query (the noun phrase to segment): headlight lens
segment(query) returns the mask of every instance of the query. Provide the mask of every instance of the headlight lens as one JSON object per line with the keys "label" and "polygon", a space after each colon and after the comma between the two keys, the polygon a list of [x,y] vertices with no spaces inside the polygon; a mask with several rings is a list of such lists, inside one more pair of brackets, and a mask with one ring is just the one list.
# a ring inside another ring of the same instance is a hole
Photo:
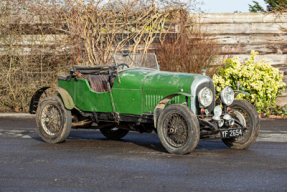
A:
{"label": "headlight lens", "polygon": [[[221,120],[220,117],[222,114],[222,109],[219,105],[215,107],[213,113],[214,111],[214,114],[213,119],[219,121]],[[220,123],[219,126],[219,127],[222,126],[222,124],[221,126],[222,122],[218,122]]]}
{"label": "headlight lens", "polygon": [[224,88],[220,94],[221,101],[225,104],[227,105],[231,105],[233,103],[234,99],[234,93],[233,89],[227,86],[227,87]]}
{"label": "headlight lens", "polygon": [[222,109],[219,105],[215,107],[214,110],[214,115],[217,116],[221,116],[222,114]]}
{"label": "headlight lens", "polygon": [[213,94],[211,90],[208,88],[206,87],[201,90],[200,91],[198,95],[198,98],[199,102],[203,107],[207,107],[208,106],[212,103],[213,99]]}

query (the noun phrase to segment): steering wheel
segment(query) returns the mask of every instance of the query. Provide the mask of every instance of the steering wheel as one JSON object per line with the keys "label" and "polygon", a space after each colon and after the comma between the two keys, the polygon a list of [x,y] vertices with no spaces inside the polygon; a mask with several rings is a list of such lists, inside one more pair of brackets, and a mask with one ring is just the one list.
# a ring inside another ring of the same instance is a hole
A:
{"label": "steering wheel", "polygon": [[118,68],[122,70],[123,69],[125,68],[123,67],[129,68],[129,64],[128,66],[126,63],[122,63],[118,65]]}

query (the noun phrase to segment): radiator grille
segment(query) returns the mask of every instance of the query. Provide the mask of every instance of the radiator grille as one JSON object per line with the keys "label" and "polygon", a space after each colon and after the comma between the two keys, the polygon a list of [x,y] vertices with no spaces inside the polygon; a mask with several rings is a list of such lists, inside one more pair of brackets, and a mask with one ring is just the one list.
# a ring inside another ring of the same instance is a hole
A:
{"label": "radiator grille", "polygon": [[[145,107],[152,108],[154,108],[164,97],[165,96],[159,95],[146,95],[145,98]],[[172,98],[169,102],[169,104],[172,104],[179,103],[180,99],[177,95],[176,97]]]}

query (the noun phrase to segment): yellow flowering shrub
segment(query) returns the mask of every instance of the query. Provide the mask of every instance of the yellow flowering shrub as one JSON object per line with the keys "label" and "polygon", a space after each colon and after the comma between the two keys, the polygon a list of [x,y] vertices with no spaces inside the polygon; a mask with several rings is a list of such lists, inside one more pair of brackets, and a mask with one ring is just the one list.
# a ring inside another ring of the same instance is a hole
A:
{"label": "yellow flowering shrub", "polygon": [[271,66],[271,62],[267,62],[266,60],[259,61],[258,63],[255,63],[255,58],[258,53],[259,52],[251,51],[251,54],[249,58],[245,63],[245,65],[240,62],[237,56],[231,59],[229,58],[224,60],[225,65],[218,73],[213,76],[213,80],[217,94],[217,95],[227,86],[229,86],[236,90],[238,81],[241,81],[241,86],[245,91],[252,95],[251,96],[240,94],[235,99],[243,99],[248,101],[252,103],[256,108],[258,112],[264,112],[269,114],[270,110],[275,107],[276,98],[284,88],[286,85],[282,80],[283,76],[277,68]]}

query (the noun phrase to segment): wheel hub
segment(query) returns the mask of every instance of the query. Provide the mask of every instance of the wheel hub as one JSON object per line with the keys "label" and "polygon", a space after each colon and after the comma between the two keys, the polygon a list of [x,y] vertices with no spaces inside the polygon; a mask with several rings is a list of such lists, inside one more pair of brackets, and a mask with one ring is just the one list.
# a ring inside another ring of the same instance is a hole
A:
{"label": "wheel hub", "polygon": [[165,122],[165,126],[167,131],[165,136],[168,142],[172,145],[176,147],[180,147],[184,145],[186,143],[187,139],[187,137],[188,127],[186,122],[182,115],[177,113],[171,113],[167,118]]}
{"label": "wheel hub", "polygon": [[173,127],[169,129],[169,133],[174,134],[183,134],[184,132],[184,128],[181,124],[177,124],[173,126]]}
{"label": "wheel hub", "polygon": [[45,107],[42,112],[42,125],[44,130],[47,134],[52,136],[58,133],[60,130],[62,126],[61,119],[61,115],[59,110],[55,105],[51,105],[52,104],[45,106]]}
{"label": "wheel hub", "polygon": [[172,135],[173,132],[174,134],[176,130],[172,128],[170,128],[169,131]]}

